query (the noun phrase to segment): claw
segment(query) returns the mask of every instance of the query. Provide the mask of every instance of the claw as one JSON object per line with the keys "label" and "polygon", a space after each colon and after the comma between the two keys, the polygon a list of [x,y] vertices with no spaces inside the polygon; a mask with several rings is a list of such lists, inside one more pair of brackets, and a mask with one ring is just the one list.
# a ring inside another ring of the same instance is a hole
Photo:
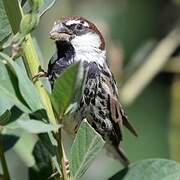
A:
{"label": "claw", "polygon": [[[68,160],[65,160],[64,164],[66,169],[66,173],[69,177],[70,173],[70,165]],[[52,173],[48,178],[48,180],[49,180],[59,175],[60,175],[61,178],[61,176],[57,170],[56,172]]]}
{"label": "claw", "polygon": [[40,71],[40,72],[34,75],[32,79],[34,80],[34,79],[42,77],[47,77],[47,72],[43,71]]}
{"label": "claw", "polygon": [[65,160],[65,164],[66,172],[67,175],[70,175],[70,165],[68,160]]}
{"label": "claw", "polygon": [[55,172],[48,177],[48,180],[49,180],[59,175],[59,172],[57,171]]}

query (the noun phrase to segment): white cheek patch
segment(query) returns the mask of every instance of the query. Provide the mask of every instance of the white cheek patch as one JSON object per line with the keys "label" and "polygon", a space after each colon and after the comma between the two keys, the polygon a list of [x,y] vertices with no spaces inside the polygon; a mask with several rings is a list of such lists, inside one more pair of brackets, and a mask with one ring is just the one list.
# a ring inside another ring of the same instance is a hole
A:
{"label": "white cheek patch", "polygon": [[[86,22],[81,20],[71,20],[66,22],[66,24],[67,26],[70,26],[74,24],[81,24],[81,23],[83,24],[83,26],[85,26],[85,27],[89,27],[89,24]],[[83,22],[83,23],[82,23]]]}
{"label": "white cheek patch", "polygon": [[66,24],[68,26],[70,26],[74,24],[79,24],[80,22],[80,20],[69,20],[71,21],[67,21]]}
{"label": "white cheek patch", "polygon": [[97,34],[89,32],[89,33],[83,35],[77,36],[73,39],[72,39],[71,43],[73,44],[75,48],[78,47],[78,50],[81,49],[85,51],[97,49],[99,49],[99,48],[101,44],[101,42],[99,36]]}

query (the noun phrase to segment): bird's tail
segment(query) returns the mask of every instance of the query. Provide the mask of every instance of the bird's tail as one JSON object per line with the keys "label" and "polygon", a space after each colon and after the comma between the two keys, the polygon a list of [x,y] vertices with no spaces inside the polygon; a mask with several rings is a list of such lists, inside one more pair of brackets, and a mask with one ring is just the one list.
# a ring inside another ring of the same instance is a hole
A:
{"label": "bird's tail", "polygon": [[108,149],[108,150],[112,155],[115,159],[119,160],[121,164],[123,164],[126,168],[130,163],[130,162],[122,148],[117,146],[110,145],[107,149]]}

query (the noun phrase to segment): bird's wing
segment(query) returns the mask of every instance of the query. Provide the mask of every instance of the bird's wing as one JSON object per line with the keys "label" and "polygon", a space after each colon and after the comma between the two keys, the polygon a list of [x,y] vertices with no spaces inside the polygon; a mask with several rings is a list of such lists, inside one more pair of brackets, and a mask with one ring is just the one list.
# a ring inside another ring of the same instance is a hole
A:
{"label": "bird's wing", "polygon": [[88,64],[87,69],[87,76],[82,98],[80,105],[80,109],[81,113],[79,114],[84,114],[84,118],[86,118],[91,125],[103,138],[107,143],[109,151],[114,157],[118,159],[126,166],[129,164],[129,161],[122,149],[120,143],[122,140],[122,128],[123,124],[135,134],[136,134],[134,129],[127,120],[127,119],[118,101],[118,93],[116,85],[112,75],[107,66],[101,67],[94,62]]}
{"label": "bird's wing", "polygon": [[87,111],[91,115],[89,119],[93,119],[91,123],[99,133],[103,136],[104,131],[103,131],[102,127],[105,126],[107,131],[109,130],[113,139],[110,140],[115,144],[118,145],[122,139],[122,125],[125,125],[132,133],[136,135],[136,132],[132,125],[131,125],[127,119],[121,106],[118,100],[118,91],[116,85],[116,83],[108,67],[106,64],[102,67],[93,62],[88,64],[88,69],[87,78],[84,89],[83,100],[81,104],[85,106]]}
{"label": "bird's wing", "polygon": [[70,64],[64,57],[60,58],[58,57],[57,52],[51,57],[51,58],[48,65],[48,70],[47,75],[51,84],[51,85],[53,89],[54,82],[59,76]]}
{"label": "bird's wing", "polygon": [[103,69],[102,78],[101,76],[102,81],[102,85],[105,87],[106,87],[108,94],[109,94],[110,106],[111,117],[114,122],[119,124],[119,128],[122,129],[122,125],[124,125],[130,132],[136,136],[137,136],[137,134],[134,128],[128,120],[128,119],[120,103],[119,104],[118,94],[118,90],[116,84],[116,82],[114,78],[107,65],[105,64],[104,68]]}

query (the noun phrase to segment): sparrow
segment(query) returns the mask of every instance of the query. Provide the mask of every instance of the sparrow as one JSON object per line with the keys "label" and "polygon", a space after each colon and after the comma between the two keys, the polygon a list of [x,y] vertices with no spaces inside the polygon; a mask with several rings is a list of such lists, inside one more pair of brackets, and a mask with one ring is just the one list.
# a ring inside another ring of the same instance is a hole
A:
{"label": "sparrow", "polygon": [[50,60],[48,66],[48,70],[47,75],[53,89],[55,80],[59,77],[62,72],[72,64],[81,61],[83,64],[84,68],[87,73],[83,89],[82,96],[78,104],[77,110],[64,121],[67,131],[70,129],[75,132],[83,119],[86,119],[90,125],[94,128],[94,130],[100,134],[106,143],[106,147],[111,154],[121,162],[124,166],[128,166],[129,161],[122,148],[121,143],[123,139],[123,125],[133,133],[136,137],[137,135],[135,130],[128,120],[123,110],[118,98],[118,91],[116,82],[107,64],[107,61],[105,45],[105,41],[102,35],[96,26],[92,22],[82,17],[73,16],[69,17],[64,17],[55,22],[50,32],[50,38],[54,40],[56,45],[56,52]]}

